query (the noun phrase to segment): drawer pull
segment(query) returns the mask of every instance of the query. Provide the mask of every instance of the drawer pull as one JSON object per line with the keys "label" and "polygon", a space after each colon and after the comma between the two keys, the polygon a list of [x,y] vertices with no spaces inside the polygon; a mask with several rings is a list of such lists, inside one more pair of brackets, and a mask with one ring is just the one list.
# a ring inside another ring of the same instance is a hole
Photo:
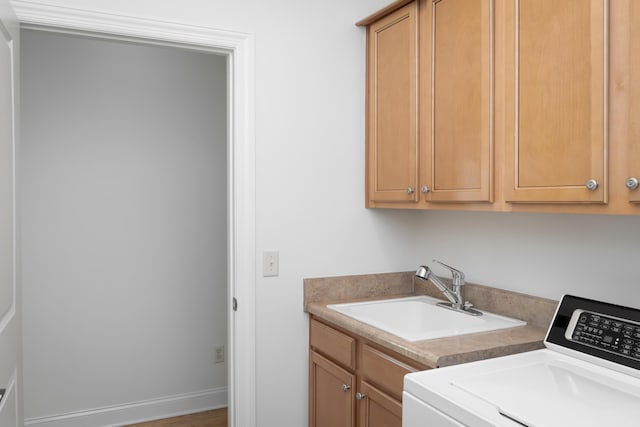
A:
{"label": "drawer pull", "polygon": [[351,386],[346,384],[343,384],[342,387],[342,391],[345,392],[349,391],[351,388]]}
{"label": "drawer pull", "polygon": [[357,392],[355,397],[356,397],[357,400],[362,400],[366,398],[366,394],[359,392]]}

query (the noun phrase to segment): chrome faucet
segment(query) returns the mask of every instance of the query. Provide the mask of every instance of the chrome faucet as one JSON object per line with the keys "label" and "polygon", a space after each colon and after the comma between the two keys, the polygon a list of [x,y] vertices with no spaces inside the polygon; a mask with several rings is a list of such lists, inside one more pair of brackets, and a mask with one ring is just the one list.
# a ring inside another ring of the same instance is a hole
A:
{"label": "chrome faucet", "polygon": [[444,295],[451,303],[441,302],[436,305],[456,311],[471,315],[478,316],[483,314],[480,311],[473,309],[471,304],[464,300],[463,288],[465,276],[463,272],[455,268],[434,259],[433,261],[450,270],[452,274],[452,288],[449,287],[436,276],[429,267],[423,265],[418,268],[415,275],[418,278],[431,281]]}

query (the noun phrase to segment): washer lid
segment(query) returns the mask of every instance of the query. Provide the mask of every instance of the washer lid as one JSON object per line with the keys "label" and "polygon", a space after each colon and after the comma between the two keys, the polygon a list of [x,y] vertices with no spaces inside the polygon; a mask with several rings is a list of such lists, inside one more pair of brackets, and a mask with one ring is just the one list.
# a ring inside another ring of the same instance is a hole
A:
{"label": "washer lid", "polygon": [[451,384],[494,406],[502,415],[528,427],[539,427],[579,425],[583,427],[603,427],[613,422],[617,425],[636,425],[640,419],[640,386],[637,380],[616,373],[596,372],[559,360],[553,360],[488,372],[478,375],[456,378]]}

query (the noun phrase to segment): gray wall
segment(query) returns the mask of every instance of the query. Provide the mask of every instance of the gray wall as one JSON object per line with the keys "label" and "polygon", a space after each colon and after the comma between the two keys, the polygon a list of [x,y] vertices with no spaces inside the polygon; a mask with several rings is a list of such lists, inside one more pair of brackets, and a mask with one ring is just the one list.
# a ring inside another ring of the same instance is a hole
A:
{"label": "gray wall", "polygon": [[199,52],[26,30],[22,31],[22,138],[21,177],[24,314],[24,383],[26,419],[199,392],[226,391],[227,363],[213,364],[213,347],[226,344],[226,57]]}

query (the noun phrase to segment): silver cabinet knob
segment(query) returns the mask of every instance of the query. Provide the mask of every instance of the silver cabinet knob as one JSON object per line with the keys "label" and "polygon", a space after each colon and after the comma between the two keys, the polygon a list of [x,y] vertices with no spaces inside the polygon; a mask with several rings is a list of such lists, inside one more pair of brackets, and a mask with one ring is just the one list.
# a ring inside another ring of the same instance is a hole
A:
{"label": "silver cabinet knob", "polygon": [[351,386],[346,384],[343,384],[342,387],[342,391],[345,392],[349,391],[351,388]]}
{"label": "silver cabinet knob", "polygon": [[414,193],[414,189],[412,187],[408,187],[406,190],[407,195],[408,194],[412,194]]}
{"label": "silver cabinet knob", "polygon": [[356,397],[357,400],[362,400],[366,398],[366,395],[363,393],[357,392],[355,397]]}
{"label": "silver cabinet knob", "polygon": [[625,182],[625,186],[630,190],[634,190],[638,188],[639,184],[639,182],[637,178],[633,177],[628,177]]}
{"label": "silver cabinet knob", "polygon": [[427,193],[431,190],[430,189],[427,185],[421,187],[421,192],[426,194]]}
{"label": "silver cabinet knob", "polygon": [[595,179],[589,179],[586,183],[586,188],[591,191],[593,191],[597,189],[599,184],[598,183]]}

